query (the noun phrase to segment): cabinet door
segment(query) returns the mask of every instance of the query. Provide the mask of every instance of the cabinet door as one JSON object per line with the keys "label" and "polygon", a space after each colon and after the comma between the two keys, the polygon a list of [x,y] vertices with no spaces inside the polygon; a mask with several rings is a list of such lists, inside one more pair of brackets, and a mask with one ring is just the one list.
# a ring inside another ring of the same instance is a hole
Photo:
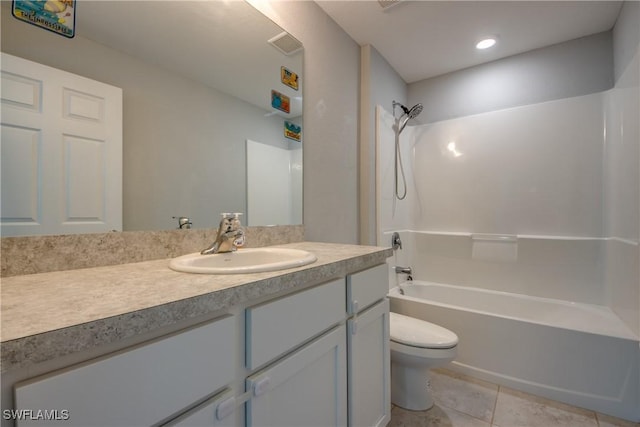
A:
{"label": "cabinet door", "polygon": [[227,390],[218,394],[184,414],[168,423],[161,427],[236,427],[236,401],[231,392]]}
{"label": "cabinet door", "polygon": [[23,411],[52,409],[67,410],[68,417],[43,421],[31,418],[17,420],[17,427],[48,425],[82,426],[134,426],[153,425],[171,417],[225,386],[233,381],[237,357],[235,353],[235,319],[230,316],[224,318],[97,359],[15,385],[15,409]]}
{"label": "cabinet door", "polygon": [[346,393],[347,389],[346,372],[346,354],[345,325],[343,324],[285,358],[247,379],[246,386],[252,396],[247,405],[247,427],[290,427],[347,426]]}
{"label": "cabinet door", "polygon": [[348,359],[349,385],[348,397],[349,405],[349,425],[356,427],[385,426],[390,419],[390,364],[389,341],[389,303],[386,299],[348,321],[348,341],[349,355]]}

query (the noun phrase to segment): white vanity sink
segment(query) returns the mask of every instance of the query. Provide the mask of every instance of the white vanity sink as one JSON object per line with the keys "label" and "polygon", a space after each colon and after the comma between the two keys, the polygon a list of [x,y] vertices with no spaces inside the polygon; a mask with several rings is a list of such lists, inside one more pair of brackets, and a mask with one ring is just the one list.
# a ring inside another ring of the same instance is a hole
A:
{"label": "white vanity sink", "polygon": [[254,248],[240,249],[234,252],[205,255],[194,253],[175,258],[170,261],[169,267],[175,271],[191,273],[210,274],[240,274],[273,271],[302,266],[313,263],[317,260],[315,255],[307,251],[295,249],[274,247],[265,247],[263,248]]}

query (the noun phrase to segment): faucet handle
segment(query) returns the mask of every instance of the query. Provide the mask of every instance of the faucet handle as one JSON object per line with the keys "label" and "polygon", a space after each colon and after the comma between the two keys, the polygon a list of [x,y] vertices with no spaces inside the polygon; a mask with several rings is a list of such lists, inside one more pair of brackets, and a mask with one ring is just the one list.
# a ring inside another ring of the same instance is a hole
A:
{"label": "faucet handle", "polygon": [[402,248],[402,242],[400,236],[398,232],[394,232],[392,235],[392,246],[393,250],[403,249]]}
{"label": "faucet handle", "polygon": [[246,237],[240,221],[240,217],[242,213],[237,212],[233,213],[233,217],[232,221],[233,223],[233,227],[236,231],[236,236],[233,242],[234,246],[240,247],[245,244]]}
{"label": "faucet handle", "polygon": [[235,237],[233,241],[233,245],[237,247],[243,247],[246,241],[246,237],[244,231],[240,228],[236,233]]}

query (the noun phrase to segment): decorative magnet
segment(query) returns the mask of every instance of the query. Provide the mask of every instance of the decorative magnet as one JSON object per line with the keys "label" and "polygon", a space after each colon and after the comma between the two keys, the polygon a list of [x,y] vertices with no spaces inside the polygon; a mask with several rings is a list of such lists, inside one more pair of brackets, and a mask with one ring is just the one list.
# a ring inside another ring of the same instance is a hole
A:
{"label": "decorative magnet", "polygon": [[283,94],[274,90],[271,90],[271,103],[272,107],[290,114],[290,98]]}
{"label": "decorative magnet", "polygon": [[13,0],[12,7],[12,13],[14,17],[18,19],[53,32],[69,38],[73,38],[75,34],[75,16],[76,0]]}
{"label": "decorative magnet", "polygon": [[281,82],[286,85],[296,90],[296,92],[299,88],[298,79],[298,75],[290,70],[283,66],[281,68]]}
{"label": "decorative magnet", "polygon": [[300,142],[301,138],[301,126],[298,125],[294,123],[288,121],[284,121],[284,134],[286,138],[294,140]]}

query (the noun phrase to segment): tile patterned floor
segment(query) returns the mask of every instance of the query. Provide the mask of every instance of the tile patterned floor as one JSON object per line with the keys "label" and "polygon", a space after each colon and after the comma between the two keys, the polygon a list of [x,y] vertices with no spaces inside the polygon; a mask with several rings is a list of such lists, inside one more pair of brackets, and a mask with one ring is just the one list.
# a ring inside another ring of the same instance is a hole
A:
{"label": "tile patterned floor", "polygon": [[629,422],[602,414],[542,398],[443,369],[438,369],[431,372],[431,381],[435,403],[434,407],[427,411],[410,411],[394,406],[391,413],[391,420],[387,427],[640,427],[640,423]]}

